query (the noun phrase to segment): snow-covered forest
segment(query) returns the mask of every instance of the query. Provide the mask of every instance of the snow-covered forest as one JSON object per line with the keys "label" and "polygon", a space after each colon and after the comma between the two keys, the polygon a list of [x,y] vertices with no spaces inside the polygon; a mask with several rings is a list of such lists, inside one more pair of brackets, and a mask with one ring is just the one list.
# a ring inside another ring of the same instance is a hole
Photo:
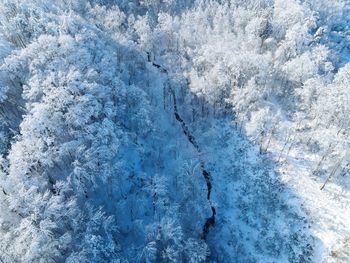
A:
{"label": "snow-covered forest", "polygon": [[0,263],[93,263],[97,262],[134,263],[290,263],[350,263],[350,0],[17,0],[0,0]]}

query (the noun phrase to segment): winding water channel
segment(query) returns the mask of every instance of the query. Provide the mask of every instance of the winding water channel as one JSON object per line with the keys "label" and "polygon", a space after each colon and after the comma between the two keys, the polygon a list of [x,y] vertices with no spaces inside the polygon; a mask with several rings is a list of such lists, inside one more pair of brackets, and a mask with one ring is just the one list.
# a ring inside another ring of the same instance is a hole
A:
{"label": "winding water channel", "polygon": [[[207,187],[207,199],[211,208],[211,216],[207,218],[204,225],[203,224],[201,238],[206,241],[210,228],[214,226],[215,222],[216,210],[211,200],[212,184],[212,180],[210,172],[205,168],[205,162],[201,158],[201,150],[198,144],[189,129],[185,122],[181,117],[178,111],[175,92],[172,88],[168,88],[171,94],[173,99],[173,112],[176,120],[178,121],[182,128],[182,130],[187,139],[190,143],[196,150],[199,156],[201,173],[206,183]],[[155,67],[165,74],[168,71],[160,65],[155,63],[151,60],[151,56],[148,52],[148,61]]]}
{"label": "winding water channel", "polygon": [[[211,207],[211,209],[212,213],[210,217],[206,219],[205,223],[202,230],[202,234],[201,238],[205,240],[206,240],[210,229],[215,223],[216,210],[211,201],[211,195],[212,187],[211,176],[209,172],[205,167],[205,163],[201,158],[200,160],[200,166],[201,172],[205,180],[207,187],[207,199]],[[194,137],[189,130],[189,129],[184,120],[183,120],[179,114],[177,106],[175,93],[173,89],[170,89],[173,99],[173,106],[174,114],[176,119],[180,124],[182,128],[183,132],[188,140],[193,146],[196,150],[200,158],[201,154],[201,150],[199,146]]]}

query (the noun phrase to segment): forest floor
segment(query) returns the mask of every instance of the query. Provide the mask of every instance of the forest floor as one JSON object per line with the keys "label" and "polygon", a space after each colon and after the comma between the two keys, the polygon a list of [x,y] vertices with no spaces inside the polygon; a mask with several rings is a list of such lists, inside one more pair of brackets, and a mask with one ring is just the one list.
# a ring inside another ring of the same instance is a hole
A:
{"label": "forest floor", "polygon": [[213,186],[212,193],[213,205],[217,208],[216,225],[209,231],[208,242],[214,253],[212,257],[212,262],[275,262],[277,258],[279,262],[310,262],[313,252],[313,239],[309,229],[309,223],[307,216],[302,208],[302,201],[297,196],[289,185],[282,182],[281,177],[274,162],[270,160],[268,155],[260,154],[258,146],[250,142],[248,138],[244,135],[236,125],[232,117],[220,117],[204,118],[192,124],[193,133],[202,149],[202,158],[207,165],[207,169],[211,173]]}
{"label": "forest floor", "polygon": [[[279,170],[282,180],[291,187],[299,198],[303,207],[306,212],[311,224],[311,230],[312,234],[317,240],[315,254],[315,262],[349,262],[350,258],[350,201],[350,193],[331,180],[326,185],[324,189],[320,190],[326,180],[313,174],[313,169],[317,166],[318,160],[322,157],[307,155],[296,148],[291,150],[288,156],[284,156],[284,160],[281,160]],[[277,142],[273,142],[271,149],[271,153],[277,160],[279,153],[277,150],[283,148]],[[329,172],[333,169],[330,166]]]}

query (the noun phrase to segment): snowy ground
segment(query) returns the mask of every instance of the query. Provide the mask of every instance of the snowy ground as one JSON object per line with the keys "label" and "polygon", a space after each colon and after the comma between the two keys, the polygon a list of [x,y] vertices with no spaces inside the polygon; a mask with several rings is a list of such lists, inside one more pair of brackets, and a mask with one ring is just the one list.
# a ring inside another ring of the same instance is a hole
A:
{"label": "snowy ground", "polygon": [[[349,250],[350,242],[350,196],[349,192],[331,180],[327,184],[324,190],[320,190],[327,176],[317,176],[312,173],[321,157],[315,154],[310,154],[293,145],[288,155],[281,153],[285,143],[272,138],[268,152],[261,153],[258,146],[252,143],[228,117],[215,117],[213,118],[203,118],[193,124],[193,130],[203,152],[202,158],[206,161],[213,178],[213,197],[214,203],[217,208],[217,224],[211,231],[209,242],[215,252],[213,256],[213,262],[349,262],[350,258]],[[288,145],[283,152],[287,152]]]}
{"label": "snowy ground", "polygon": [[235,124],[231,117],[216,117],[203,118],[193,123],[192,128],[203,153],[202,157],[205,161],[208,169],[212,175],[213,187],[213,201],[217,211],[215,227],[210,230],[209,239],[209,245],[212,251],[212,262],[312,262],[314,241],[309,230],[310,224],[298,198],[288,184],[285,184],[276,169],[275,164],[265,155],[260,153],[258,147],[250,142]]}
{"label": "snowy ground", "polygon": [[[319,190],[325,182],[318,177],[312,175],[313,168],[317,165],[317,161],[309,160],[308,156],[295,149],[289,153],[289,156],[284,159],[281,163],[279,171],[282,175],[282,179],[287,185],[291,187],[299,198],[311,224],[311,230],[312,234],[316,239],[315,250],[315,262],[350,262],[350,206],[350,193],[332,181],[328,182],[324,190]],[[280,145],[275,145],[270,149],[281,149]],[[277,151],[272,153],[276,159]]]}

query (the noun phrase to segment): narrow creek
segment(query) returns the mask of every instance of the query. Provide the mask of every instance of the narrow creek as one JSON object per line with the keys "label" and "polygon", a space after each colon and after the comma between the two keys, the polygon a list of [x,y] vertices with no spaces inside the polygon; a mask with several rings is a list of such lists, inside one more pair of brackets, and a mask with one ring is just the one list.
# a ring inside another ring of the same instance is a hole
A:
{"label": "narrow creek", "polygon": [[172,89],[170,89],[173,99],[173,106],[174,114],[176,119],[180,124],[184,133],[188,140],[193,146],[196,150],[200,159],[200,166],[201,172],[205,180],[207,187],[207,199],[210,205],[212,213],[210,217],[206,219],[205,223],[202,229],[202,233],[201,238],[204,240],[206,240],[210,229],[215,223],[216,210],[214,206],[211,201],[211,195],[212,187],[211,176],[209,172],[205,167],[205,165],[204,161],[200,158],[201,156],[201,150],[199,146],[194,137],[189,130],[189,129],[185,122],[181,117],[179,114],[177,106],[176,99],[175,91]]}
{"label": "narrow creek", "polygon": [[[206,241],[210,228],[214,226],[216,214],[216,210],[211,200],[212,184],[212,180],[210,172],[205,168],[205,162],[201,158],[201,150],[193,135],[191,133],[188,127],[185,122],[181,117],[178,111],[175,92],[170,86],[169,89],[173,99],[173,110],[175,118],[180,124],[183,132],[186,137],[190,143],[196,150],[199,156],[201,173],[206,182],[207,188],[207,199],[211,208],[211,216],[207,218],[203,226],[201,235],[201,239]],[[147,53],[148,58],[148,62],[153,63],[151,64],[162,72],[168,74],[167,70],[160,65],[153,62],[151,58],[151,54]]]}

